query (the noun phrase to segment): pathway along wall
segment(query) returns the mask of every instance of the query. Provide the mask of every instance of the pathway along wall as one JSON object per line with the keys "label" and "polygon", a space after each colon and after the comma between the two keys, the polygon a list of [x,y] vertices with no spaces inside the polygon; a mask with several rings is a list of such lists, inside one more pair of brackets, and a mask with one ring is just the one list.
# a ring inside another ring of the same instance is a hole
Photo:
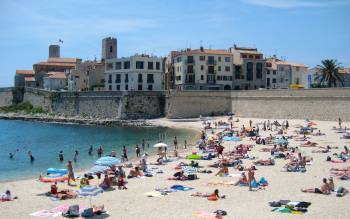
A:
{"label": "pathway along wall", "polygon": [[235,112],[237,116],[244,117],[266,118],[285,119],[283,118],[294,119],[304,119],[306,118],[320,120],[336,120],[340,117],[345,121],[350,121],[350,88],[341,88],[339,89],[286,90],[243,91],[222,92],[216,91],[214,92],[210,91],[174,92],[167,97],[166,109],[168,118],[188,118],[201,116],[208,116],[221,114],[223,115],[230,111]]}

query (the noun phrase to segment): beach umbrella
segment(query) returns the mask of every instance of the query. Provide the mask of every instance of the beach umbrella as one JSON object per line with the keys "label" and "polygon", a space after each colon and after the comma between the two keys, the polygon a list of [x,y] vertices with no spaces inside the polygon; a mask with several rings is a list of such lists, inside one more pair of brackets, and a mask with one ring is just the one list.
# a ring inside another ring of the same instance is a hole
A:
{"label": "beach umbrella", "polygon": [[89,196],[90,202],[90,207],[91,205],[91,200],[92,196],[96,196],[104,192],[103,191],[101,188],[100,188],[96,186],[86,186],[82,187],[79,191],[78,189],[78,195],[82,197],[85,197]]}
{"label": "beach umbrella", "polygon": [[197,172],[197,168],[189,166],[182,166],[182,169],[185,173],[190,174],[196,174]]}
{"label": "beach umbrella", "polygon": [[90,169],[88,172],[89,173],[95,174],[97,173],[101,173],[106,171],[110,169],[110,167],[108,166],[103,166],[97,165],[91,168]]}
{"label": "beach umbrella", "polygon": [[57,173],[59,174],[51,174],[44,176],[40,176],[39,179],[40,182],[48,183],[63,182],[67,181],[68,180],[68,176],[67,174],[63,174]]}
{"label": "beach umbrella", "polygon": [[272,141],[276,144],[288,144],[288,140],[286,139],[281,138],[277,138]]}
{"label": "beach umbrella", "polygon": [[156,148],[168,147],[168,145],[164,143],[160,142],[161,143],[158,143],[154,145],[152,146]]}
{"label": "beach umbrella", "polygon": [[121,163],[120,159],[113,157],[108,156],[100,158],[96,161],[95,160],[95,164],[101,166],[111,166]]}

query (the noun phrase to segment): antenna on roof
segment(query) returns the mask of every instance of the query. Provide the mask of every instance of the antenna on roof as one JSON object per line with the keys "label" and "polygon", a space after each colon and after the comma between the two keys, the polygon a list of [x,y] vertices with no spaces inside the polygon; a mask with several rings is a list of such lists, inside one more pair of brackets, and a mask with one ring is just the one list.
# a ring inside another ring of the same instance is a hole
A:
{"label": "antenna on roof", "polygon": [[204,47],[202,45],[202,40],[200,40],[200,47]]}

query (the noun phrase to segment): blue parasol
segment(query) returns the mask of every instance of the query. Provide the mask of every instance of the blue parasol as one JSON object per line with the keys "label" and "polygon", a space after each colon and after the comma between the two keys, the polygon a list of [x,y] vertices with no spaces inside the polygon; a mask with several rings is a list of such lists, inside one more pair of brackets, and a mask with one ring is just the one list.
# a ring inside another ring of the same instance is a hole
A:
{"label": "blue parasol", "polygon": [[103,157],[99,159],[95,162],[96,165],[105,166],[112,166],[118,164],[122,163],[121,162],[118,158],[106,156],[107,157]]}

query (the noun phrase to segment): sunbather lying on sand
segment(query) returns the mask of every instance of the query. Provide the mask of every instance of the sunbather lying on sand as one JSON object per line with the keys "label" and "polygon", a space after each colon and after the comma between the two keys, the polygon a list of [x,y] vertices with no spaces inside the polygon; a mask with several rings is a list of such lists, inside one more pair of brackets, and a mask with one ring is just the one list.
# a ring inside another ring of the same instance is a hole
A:
{"label": "sunbather lying on sand", "polygon": [[302,189],[301,191],[307,193],[312,193],[323,194],[327,195],[330,194],[331,190],[330,186],[327,182],[327,180],[325,177],[323,180],[323,183],[321,187],[319,188]]}
{"label": "sunbather lying on sand", "polygon": [[264,166],[275,165],[275,163],[274,159],[270,158],[266,160],[259,160],[254,162],[255,165],[260,165]]}
{"label": "sunbather lying on sand", "polygon": [[140,177],[143,175],[139,169],[139,167],[135,167],[135,168],[130,170],[129,175],[128,174],[127,178],[131,178]]}
{"label": "sunbather lying on sand", "polygon": [[214,175],[216,176],[225,176],[229,174],[229,171],[227,166],[223,165],[220,169],[217,174]]}
{"label": "sunbather lying on sand", "polygon": [[318,145],[316,144],[318,143],[314,142],[307,141],[307,142],[299,146],[304,147],[315,147]]}
{"label": "sunbather lying on sand", "polygon": [[77,197],[77,193],[71,190],[65,189],[67,190],[64,190],[58,191],[57,183],[56,183],[52,185],[51,186],[50,192],[46,193],[47,196],[56,198],[62,200],[68,199],[72,199]]}
{"label": "sunbather lying on sand", "polygon": [[217,189],[215,189],[213,193],[209,194],[207,193],[203,193],[197,192],[193,194],[191,194],[191,196],[196,197],[203,197],[214,200],[214,199],[218,200],[216,199],[223,199],[227,197],[224,195],[220,196],[219,194],[219,190]]}
{"label": "sunbather lying on sand", "polygon": [[180,171],[178,172],[177,172],[173,175],[176,181],[177,180],[187,180],[187,176],[185,176],[184,171]]}

